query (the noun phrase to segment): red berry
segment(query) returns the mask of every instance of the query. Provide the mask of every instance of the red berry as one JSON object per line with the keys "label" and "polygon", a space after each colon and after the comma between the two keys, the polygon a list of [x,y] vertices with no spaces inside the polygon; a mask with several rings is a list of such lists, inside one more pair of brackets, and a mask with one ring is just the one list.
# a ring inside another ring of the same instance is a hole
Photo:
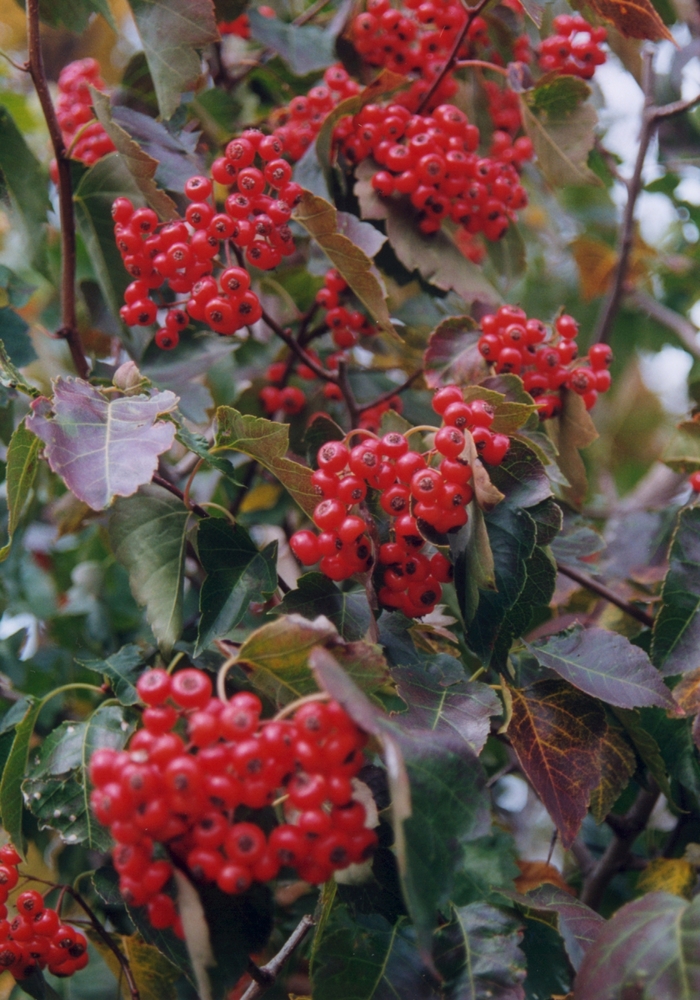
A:
{"label": "red berry", "polygon": [[203,672],[195,668],[187,668],[176,673],[173,677],[171,683],[171,695],[176,704],[185,709],[202,708],[207,704],[212,694],[212,683],[209,677]]}

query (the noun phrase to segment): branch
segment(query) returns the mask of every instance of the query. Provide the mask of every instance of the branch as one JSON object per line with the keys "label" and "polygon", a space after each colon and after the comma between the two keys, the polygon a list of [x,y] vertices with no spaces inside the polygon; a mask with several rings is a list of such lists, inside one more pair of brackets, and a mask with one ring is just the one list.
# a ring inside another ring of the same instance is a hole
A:
{"label": "branch", "polygon": [[641,789],[635,802],[624,817],[617,817],[620,822],[611,842],[591,873],[585,880],[581,894],[581,902],[594,909],[598,909],[602,901],[607,886],[615,875],[629,860],[634,842],[646,826],[658,799],[660,791],[653,779],[649,778],[649,789]]}
{"label": "branch", "polygon": [[585,588],[597,594],[605,600],[614,605],[649,628],[653,627],[654,621],[652,616],[620,597],[605,585],[573,568],[557,562],[557,570],[564,575],[575,581]]}
{"label": "branch", "polygon": [[[155,472],[152,478],[152,482],[162,487],[181,500],[185,503],[185,495],[183,491],[159,474]],[[192,512],[203,518],[207,518],[210,516],[204,508],[194,502],[190,501],[187,505]]]}
{"label": "branch", "polygon": [[75,290],[76,268],[76,241],[70,165],[50,93],[43,63],[39,23],[39,0],[26,0],[29,60],[27,66],[33,81],[50,135],[58,170],[58,188],[61,228],[62,268],[61,291],[61,327],[56,333],[67,341],[75,368],[80,378],[86,379],[89,374],[89,366],[84,354],[77,326]]}
{"label": "branch", "polygon": [[462,29],[456,39],[452,50],[445,64],[423,99],[416,113],[421,114],[433,97],[445,78],[455,66],[461,49],[471,25],[474,20],[488,4],[489,0],[480,0],[475,7],[467,8],[467,19]]}
{"label": "branch", "polygon": [[255,971],[254,981],[240,1000],[256,1000],[274,984],[281,970],[289,958],[314,925],[314,918],[306,914],[301,920],[299,924],[282,948],[268,963]]}
{"label": "branch", "polygon": [[351,386],[348,379],[347,370],[347,363],[340,360],[338,368],[338,376],[337,383],[348,409],[351,424],[351,428],[355,429],[358,425],[359,412],[358,405]]}
{"label": "branch", "polygon": [[642,291],[634,291],[626,296],[626,302],[640,311],[645,312],[652,318],[675,333],[685,348],[696,358],[700,359],[700,345],[697,338],[699,332],[692,322],[668,307],[656,301],[653,297]]}
{"label": "branch", "polygon": [[292,336],[291,332],[283,328],[263,309],[262,318],[270,328],[300,359],[309,368],[320,378],[326,381],[338,384],[339,380],[337,376],[329,372],[315,361]]}
{"label": "branch", "polygon": [[421,368],[408,377],[402,384],[382,394],[371,402],[358,405],[358,412],[362,413],[384,402],[389,401],[409,387],[419,378],[423,375],[423,369]]}

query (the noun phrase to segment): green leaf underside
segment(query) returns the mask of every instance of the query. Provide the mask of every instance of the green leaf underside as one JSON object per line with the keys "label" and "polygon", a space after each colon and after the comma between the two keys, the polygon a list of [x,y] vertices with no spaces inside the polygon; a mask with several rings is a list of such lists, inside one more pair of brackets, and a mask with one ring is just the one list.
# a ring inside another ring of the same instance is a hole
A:
{"label": "green leaf underside", "polygon": [[8,110],[0,104],[0,169],[1,179],[12,200],[14,206],[21,217],[32,248],[35,253],[40,242],[43,237],[49,205],[45,175],[38,161],[30,149]]}
{"label": "green leaf underside", "polygon": [[662,590],[662,605],[654,623],[652,649],[652,658],[665,677],[688,672],[700,667],[700,507],[692,506],[680,511],[669,555],[669,567]]}
{"label": "green leaf underside", "polygon": [[591,90],[583,80],[569,76],[561,76],[551,81],[542,83],[520,99],[524,128],[531,139],[537,155],[539,168],[552,186],[591,184],[601,185],[599,179],[587,168],[586,161],[594,142],[594,130],[597,120],[596,110],[587,101]]}
{"label": "green leaf underside", "polygon": [[110,833],[93,818],[89,803],[89,785],[87,771],[90,758],[97,749],[106,748],[118,750],[124,747],[135,727],[134,723],[126,720],[122,709],[116,705],[97,708],[87,721],[75,722],[64,722],[48,735],[37,754],[32,755],[28,775],[23,784],[23,791],[31,811],[38,821],[40,828],[50,828],[58,831],[62,839],[68,844],[81,843],[98,850],[108,850],[111,845]]}

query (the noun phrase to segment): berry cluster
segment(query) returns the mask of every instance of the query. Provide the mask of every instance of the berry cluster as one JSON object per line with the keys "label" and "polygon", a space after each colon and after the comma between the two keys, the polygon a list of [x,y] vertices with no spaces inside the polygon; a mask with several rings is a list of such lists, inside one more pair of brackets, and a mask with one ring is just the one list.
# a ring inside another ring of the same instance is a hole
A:
{"label": "berry cluster", "polygon": [[[152,926],[182,932],[174,901],[164,890],[172,874],[172,857],[198,880],[211,882],[230,895],[245,892],[253,882],[274,879],[282,867],[293,867],[301,878],[315,885],[328,880],[334,871],[369,858],[376,844],[376,834],[365,826],[365,806],[355,800],[352,781],[362,767],[365,738],[338,703],[315,701],[300,705],[291,720],[260,720],[262,704],[255,694],[239,693],[226,703],[212,696],[212,684],[206,673],[188,667],[171,676],[159,668],[144,672],[136,687],[145,704],[143,727],[132,738],[128,751],[97,750],[90,761],[91,805],[98,820],[109,828],[116,844],[112,854],[123,897],[129,905],[146,906]],[[281,793],[285,820],[267,834],[250,813],[270,806]],[[155,844],[161,844],[163,857],[154,858]]]}
{"label": "berry cluster", "polygon": [[293,98],[288,105],[274,112],[271,121],[275,134],[284,144],[285,152],[294,163],[300,159],[316,138],[327,115],[343,100],[359,93],[361,89],[360,85],[351,78],[339,62],[328,68],[324,73],[323,82],[311,88],[307,95],[300,95]]}
{"label": "berry cluster", "polygon": [[218,22],[217,27],[220,35],[223,37],[227,35],[232,35],[247,39],[251,38],[249,19],[248,15],[244,13],[232,20]]}
{"label": "berry cluster", "polygon": [[19,881],[18,865],[22,858],[10,844],[0,847],[0,956],[0,971],[9,971],[17,981],[28,978],[36,969],[47,969],[54,975],[67,978],[88,965],[87,940],[82,933],[63,923],[55,910],[45,906],[43,895],[34,889],[20,892],[16,900],[16,916],[9,921],[6,900]]}
{"label": "berry cluster", "polygon": [[[94,115],[89,87],[92,86],[101,91],[105,90],[105,84],[100,75],[99,63],[91,57],[69,63],[64,67],[59,76],[58,83],[59,93],[56,104],[56,113],[66,149],[74,143],[71,153],[71,157],[90,166],[115,149],[113,143],[100,124],[94,121]],[[52,165],[52,179],[57,180],[55,161]]]}
{"label": "berry cluster", "polygon": [[482,334],[478,343],[479,351],[487,361],[494,364],[496,373],[512,373],[522,376],[524,387],[536,400],[541,419],[557,416],[561,409],[560,391],[564,386],[582,396],[587,409],[593,408],[599,394],[607,391],[611,384],[611,376],[608,370],[613,358],[611,349],[606,344],[594,344],[589,350],[587,364],[576,362],[578,350],[575,340],[578,333],[578,324],[574,318],[566,314],[559,316],[550,332],[540,319],[528,319],[526,313],[517,306],[505,305],[497,313],[484,316],[481,321]]}
{"label": "berry cluster", "polygon": [[479,142],[479,131],[460,110],[450,104],[440,105],[430,116],[412,115],[402,105],[392,104],[386,107],[369,103],[355,117],[342,120],[335,129],[345,158],[357,164],[371,155],[382,169],[373,175],[372,184],[379,196],[408,195],[413,206],[419,213],[419,229],[425,233],[436,232],[447,217],[472,234],[481,233],[489,240],[498,240],[504,235],[516,212],[528,203],[515,166],[532,155],[532,145],[527,141],[517,140],[516,146],[502,146],[507,155],[480,157],[476,152]]}
{"label": "berry cluster", "polygon": [[346,350],[355,346],[360,336],[368,336],[377,333],[376,328],[361,311],[347,309],[341,302],[345,294],[346,301],[349,294],[347,281],[334,269],[330,269],[324,276],[324,285],[315,296],[317,304],[327,310],[325,321],[331,332],[333,342],[340,350]]}
{"label": "berry cluster", "polygon": [[603,64],[606,60],[606,54],[599,46],[607,39],[607,30],[603,27],[592,27],[582,16],[565,14],[554,17],[553,26],[556,33],[542,41],[539,50],[539,67],[544,72],[556,72],[588,79],[593,77],[596,66]]}

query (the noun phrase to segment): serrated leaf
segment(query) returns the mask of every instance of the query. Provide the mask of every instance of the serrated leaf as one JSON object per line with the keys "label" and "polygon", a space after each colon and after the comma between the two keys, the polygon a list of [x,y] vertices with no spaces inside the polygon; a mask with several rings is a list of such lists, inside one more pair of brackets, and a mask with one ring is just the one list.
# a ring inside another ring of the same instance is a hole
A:
{"label": "serrated leaf", "polygon": [[669,553],[669,565],[662,591],[662,603],[654,623],[651,657],[664,675],[668,676],[693,671],[700,667],[700,507],[694,506],[683,509],[679,514]]}
{"label": "serrated leaf", "polygon": [[398,693],[409,707],[408,712],[397,716],[397,720],[411,728],[422,728],[439,733],[448,729],[454,732],[476,755],[481,752],[489,734],[491,717],[502,714],[503,706],[493,690],[483,683],[467,681],[463,668],[451,657],[439,654],[422,668],[416,665],[391,668],[391,675],[397,686]]}
{"label": "serrated leaf", "polygon": [[597,439],[598,433],[581,396],[571,391],[562,389],[562,409],[558,418],[548,421],[548,427],[558,452],[558,465],[571,486],[563,491],[566,498],[574,507],[579,508],[585,497],[588,487],[585,468],[579,452]]}
{"label": "serrated leaf", "polygon": [[538,0],[523,0],[523,6],[526,12],[533,22],[539,29],[542,25],[542,23],[545,6],[544,4],[538,2]]}
{"label": "serrated leaf", "polygon": [[71,844],[80,843],[97,850],[108,850],[112,842],[109,832],[93,818],[89,803],[88,764],[93,753],[100,748],[123,749],[136,725],[126,720],[122,708],[115,706],[98,707],[85,722],[63,722],[47,736],[37,754],[32,756],[27,776],[22,787],[29,809],[36,818],[40,829],[48,828],[56,830],[64,842]]}
{"label": "serrated leaf", "polygon": [[653,41],[658,41],[665,39],[674,42],[673,36],[662,20],[659,14],[650,0],[636,0],[632,2],[617,0],[591,0],[590,5],[597,14],[604,19],[612,22],[623,37],[630,38],[647,39]]}
{"label": "serrated leaf", "polygon": [[591,795],[590,807],[592,815],[598,824],[602,823],[629,782],[636,769],[636,757],[629,743],[619,728],[612,725],[608,720],[607,730],[601,748],[600,764],[601,768],[600,782]]}
{"label": "serrated leaf", "polygon": [[258,417],[242,414],[230,407],[222,406],[217,409],[217,423],[216,448],[234,450],[249,455],[276,476],[305,513],[310,516],[318,503],[318,497],[311,483],[311,470],[286,456],[289,446],[289,426]]}
{"label": "serrated leaf", "polygon": [[426,967],[417,948],[411,927],[404,918],[393,926],[380,914],[357,914],[353,919],[346,906],[335,906],[317,952],[312,968],[313,1000],[395,1000],[399,997],[414,1000],[439,1000],[441,993],[438,988],[438,983]]}
{"label": "serrated leaf", "polygon": [[504,892],[506,896],[534,915],[540,914],[553,921],[564,942],[568,956],[574,968],[579,969],[584,956],[605,923],[604,918],[587,906],[580,902],[569,893],[554,885],[544,884],[527,894]]}
{"label": "serrated leaf", "polygon": [[162,221],[172,221],[179,218],[177,207],[170,197],[155,184],[154,178],[158,165],[158,161],[145,152],[123,127],[114,120],[109,96],[90,86],[93,109],[98,120],[111,140],[148,204],[158,215]]}
{"label": "serrated leaf", "polygon": [[10,196],[14,207],[21,217],[34,254],[44,237],[49,205],[47,179],[36,157],[30,149],[7,108],[0,106],[0,179]]}
{"label": "serrated leaf", "polygon": [[576,624],[570,629],[525,646],[542,665],[554,671],[578,689],[611,705],[627,709],[654,705],[671,709],[674,704],[671,694],[644,650],[632,644],[624,636],[595,627],[585,629]]}
{"label": "serrated leaf", "polygon": [[570,847],[586,814],[591,794],[600,781],[600,751],[606,728],[604,712],[597,702],[560,680],[536,681],[526,689],[511,688],[512,714],[508,735],[525,773],[549,812],[559,831],[563,846]]}
{"label": "serrated leaf", "polygon": [[117,500],[110,515],[109,526],[110,539],[115,556],[127,570],[132,593],[139,604],[145,605],[147,619],[160,645],[168,652],[177,640],[182,629],[182,613],[185,548],[189,511],[178,498],[155,486],[145,486],[135,496]]}
{"label": "serrated leaf", "polygon": [[526,976],[525,956],[519,947],[522,937],[521,922],[512,915],[486,903],[474,903],[463,907],[452,906],[450,923],[441,928],[438,936],[436,962],[446,981],[446,995],[461,1000],[524,1000],[523,984]]}
{"label": "serrated leaf", "polygon": [[212,0],[128,0],[143,46],[162,119],[170,119],[179,106],[182,93],[194,89],[202,73],[199,50],[219,39]]}
{"label": "serrated leaf", "polygon": [[591,184],[600,186],[601,182],[585,163],[594,143],[594,133],[597,117],[594,107],[586,101],[591,92],[586,83],[577,77],[559,76],[552,80],[547,80],[521,96],[521,109],[525,131],[533,142],[539,168],[552,186]]}
{"label": "serrated leaf", "polygon": [[675,896],[661,892],[654,892],[623,906],[603,927],[585,956],[575,984],[574,1000],[650,1000],[693,1000],[700,992],[700,896],[689,904]]}
{"label": "serrated leaf", "polygon": [[431,333],[424,356],[424,365],[425,379],[429,388],[434,389],[445,384],[469,385],[485,376],[487,369],[485,362],[477,347],[481,333],[475,321],[469,316],[456,316],[443,319]]}
{"label": "serrated leaf", "polygon": [[[371,238],[360,236],[361,230],[357,227],[366,226],[375,233],[374,227],[356,220],[350,228],[346,222],[344,233],[342,221],[334,206],[324,199],[305,191],[293,217],[319,245],[348,284],[356,296],[365,306],[381,330],[393,337],[398,337],[391,322],[386,300],[386,292],[370,256],[357,241]],[[369,250],[376,246],[376,240],[366,244]]]}
{"label": "serrated leaf", "polygon": [[680,858],[653,858],[639,875],[636,887],[638,892],[645,893],[661,891],[690,900],[697,876],[695,866],[688,861]]}
{"label": "serrated leaf", "polygon": [[[112,935],[115,943],[127,960],[140,995],[141,1000],[176,1000],[177,994],[175,984],[181,976],[179,969],[168,960],[157,948],[147,943],[138,935]],[[92,944],[99,952],[121,986],[122,1000],[131,1000],[131,994],[120,965],[111,949],[107,947],[99,934],[87,932]]]}
{"label": "serrated leaf", "polygon": [[322,574],[314,572],[306,574],[299,578],[297,588],[286,594],[281,602],[272,609],[271,613],[277,615],[296,614],[310,620],[323,616],[333,623],[342,638],[348,641],[359,640],[367,633],[371,619],[371,614],[365,592],[341,592],[335,584]]}
{"label": "serrated leaf", "polygon": [[[186,181],[194,174],[203,172],[205,168],[201,158],[196,152],[199,135],[196,131],[183,131],[175,135],[164,123],[131,108],[119,105],[111,108],[112,118],[117,125],[121,126],[156,163],[155,181],[162,187],[168,190],[183,193]],[[222,91],[212,91],[221,95]]]}
{"label": "serrated leaf", "polygon": [[103,510],[117,497],[132,496],[141,485],[150,482],[158,464],[158,456],[171,447],[175,433],[175,424],[158,418],[176,407],[179,398],[169,391],[110,399],[97,388],[80,379],[65,379],[60,377],[54,380],[54,396],[52,400],[42,397],[32,402],[32,414],[26,418],[26,427],[44,442],[46,457],[53,471],[61,476],[74,495],[95,510]]}
{"label": "serrated leaf", "polygon": [[277,588],[277,542],[270,543],[261,553],[246,530],[240,525],[233,526],[227,521],[215,518],[201,520],[198,531],[197,546],[201,564],[207,575],[200,592],[200,620],[195,655],[236,626],[245,614],[251,601],[265,601]]}
{"label": "serrated leaf", "polygon": [[39,390],[27,382],[12,361],[1,339],[0,340],[0,385],[4,388],[18,389],[28,396],[34,398],[40,395]]}
{"label": "serrated leaf", "polygon": [[335,41],[342,25],[330,29],[324,29],[312,24],[299,26],[274,18],[265,17],[257,10],[253,8],[248,13],[251,35],[255,40],[272,49],[282,58],[296,76],[304,76],[315,71],[324,69],[336,62]]}
{"label": "serrated leaf", "polygon": [[134,644],[130,644],[123,647],[117,652],[103,660],[86,660],[78,659],[78,663],[108,680],[116,697],[122,705],[129,706],[140,704],[141,700],[135,686],[144,664],[144,658],[142,650]]}
{"label": "serrated leaf", "polygon": [[35,725],[42,703],[28,700],[25,714],[16,726],[11,748],[3,770],[0,785],[0,815],[3,827],[10,841],[21,854],[23,851],[22,818],[23,805],[22,785],[27,769],[29,746]]}
{"label": "serrated leaf", "polygon": [[39,463],[39,439],[21,422],[13,433],[7,452],[5,477],[7,494],[8,518],[7,530],[8,536],[8,543],[0,549],[0,562],[8,557],[14,533],[18,525],[34,482]]}

